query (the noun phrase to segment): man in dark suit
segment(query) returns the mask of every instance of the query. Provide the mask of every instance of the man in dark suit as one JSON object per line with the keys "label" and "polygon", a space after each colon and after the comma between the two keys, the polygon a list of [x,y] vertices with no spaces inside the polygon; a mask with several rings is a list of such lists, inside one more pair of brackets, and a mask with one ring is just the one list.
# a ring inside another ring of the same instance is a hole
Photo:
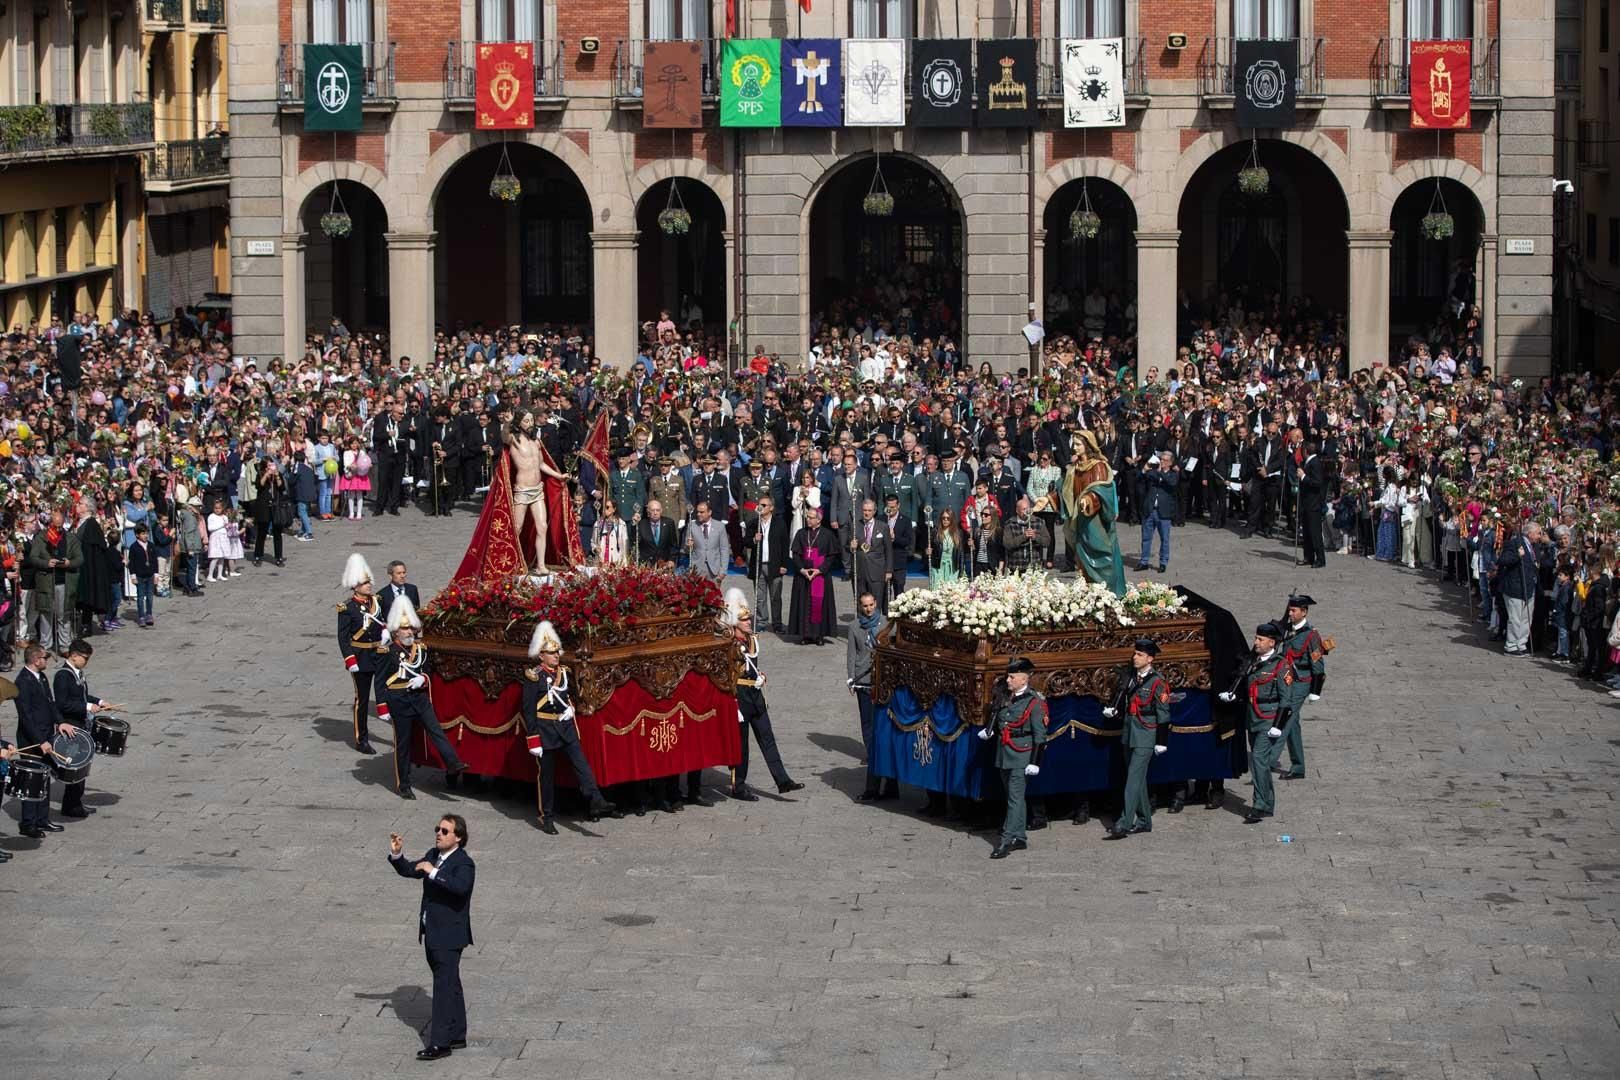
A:
{"label": "man in dark suit", "polygon": [[891,540],[890,593],[881,605],[885,610],[887,599],[899,596],[905,589],[909,558],[913,550],[915,536],[913,523],[901,511],[899,492],[891,491],[885,497],[885,507],[884,520],[889,529]]}
{"label": "man in dark suit", "polygon": [[674,569],[678,531],[674,523],[664,519],[662,515],[662,504],[655,499],[647,502],[647,517],[637,525],[633,548],[637,562],[665,569]]}
{"label": "man in dark suit", "polygon": [[401,877],[422,879],[423,889],[418,921],[419,941],[424,944],[427,960],[433,975],[432,1014],[427,1047],[417,1053],[418,1060],[433,1060],[449,1056],[453,1049],[465,1048],[467,1032],[466,1008],[459,972],[462,951],[473,942],[470,919],[470,904],[475,882],[476,866],[466,851],[468,832],[466,822],[459,814],[442,817],[436,830],[435,847],[413,864],[404,857],[401,835],[390,834],[389,862]]}
{"label": "man in dark suit", "polygon": [[852,525],[848,539],[847,565],[852,569],[851,579],[857,595],[868,591],[878,599],[880,611],[885,611],[889,592],[890,571],[894,561],[893,542],[887,523],[877,516],[875,500],[868,498],[862,501],[857,520]]}
{"label": "man in dark suit", "polygon": [[[18,716],[18,746],[39,748],[34,753],[42,757],[49,747],[50,741],[59,734],[70,734],[75,730],[73,726],[62,721],[55,704],[49,683],[44,673],[48,657],[46,650],[38,645],[29,645],[24,654],[25,666],[16,679],[17,695],[15,700]],[[19,819],[21,835],[43,840],[47,833],[64,831],[62,826],[49,820],[49,799],[22,801]]]}
{"label": "man in dark suit", "polygon": [[402,406],[396,401],[389,405],[386,411],[376,418],[373,431],[374,491],[377,501],[376,516],[386,512],[398,516],[401,497],[401,487],[406,468],[409,446],[409,432]]}
{"label": "man in dark suit", "polygon": [[1273,514],[1281,498],[1287,449],[1274,421],[1267,423],[1264,434],[1250,449],[1250,459],[1254,478],[1249,501],[1248,519],[1242,538],[1247,539],[1257,530],[1266,536],[1270,536]]}
{"label": "man in dark suit", "polygon": [[790,546],[790,531],[787,516],[775,513],[776,502],[773,496],[764,496],[757,502],[755,515],[743,524],[744,542],[748,563],[748,575],[754,583],[754,604],[762,619],[769,614],[769,629],[781,635],[785,629],[782,618],[782,587],[789,570]]}
{"label": "man in dark suit", "polygon": [[378,613],[379,618],[386,621],[389,610],[394,600],[401,596],[407,597],[411,602],[413,609],[419,610],[421,605],[417,586],[406,581],[407,567],[403,561],[395,560],[387,564],[386,570],[389,581],[377,594],[380,609]]}
{"label": "man in dark suit", "polygon": [[428,512],[449,516],[454,500],[454,488],[460,477],[460,430],[452,420],[449,407],[442,403],[433,408],[433,421],[427,433],[428,455],[424,472],[431,485],[423,508]]}
{"label": "man in dark suit", "polygon": [[1325,567],[1326,563],[1322,532],[1328,482],[1326,463],[1318,453],[1317,443],[1308,440],[1304,445],[1305,461],[1297,470],[1300,523],[1303,539],[1303,556],[1305,563],[1316,568]]}
{"label": "man in dark suit", "polygon": [[[61,720],[73,726],[91,731],[91,715],[101,708],[101,699],[88,691],[83,672],[93,652],[92,645],[83,639],[75,639],[70,645],[64,666],[57,671],[53,681],[53,690],[57,709]],[[94,808],[85,806],[83,802],[85,781],[64,785],[60,811],[64,817],[84,818],[96,812]]]}

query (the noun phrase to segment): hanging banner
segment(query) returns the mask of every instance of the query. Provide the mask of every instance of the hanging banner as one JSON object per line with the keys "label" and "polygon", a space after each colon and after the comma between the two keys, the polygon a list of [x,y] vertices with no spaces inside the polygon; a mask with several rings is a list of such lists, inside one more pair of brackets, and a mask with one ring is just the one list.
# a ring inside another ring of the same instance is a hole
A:
{"label": "hanging banner", "polygon": [[361,129],[364,80],[362,51],[359,45],[303,45],[305,70],[304,131],[357,131]]}
{"label": "hanging banner", "polygon": [[693,129],[702,127],[701,78],[701,43],[694,40],[646,41],[643,70],[643,128]]}
{"label": "hanging banner", "polygon": [[782,82],[780,70],[781,42],[775,39],[727,39],[723,44],[720,78],[721,98],[720,122],[722,127],[774,128],[780,125]]}
{"label": "hanging banner", "polygon": [[1238,127],[1281,128],[1292,126],[1295,119],[1298,73],[1298,42],[1294,40],[1267,40],[1239,39],[1234,44],[1233,82],[1235,99],[1234,120]]}
{"label": "hanging banner", "polygon": [[847,39],[844,44],[845,88],[845,125],[850,126],[899,126],[905,124],[905,42],[897,39]]}
{"label": "hanging banner", "polygon": [[1032,38],[983,40],[978,41],[977,60],[978,125],[982,127],[1028,127],[1034,125],[1037,112],[1036,43]]}
{"label": "hanging banner", "polygon": [[971,124],[973,97],[970,41],[957,39],[915,39],[912,44],[911,71],[912,124],[927,127],[966,127]]}
{"label": "hanging banner", "polygon": [[476,45],[476,80],[475,127],[486,130],[515,130],[533,128],[534,78],[533,44],[529,42],[512,42],[490,43],[481,42]]}
{"label": "hanging banner", "polygon": [[1061,73],[1063,82],[1064,124],[1065,128],[1083,128],[1122,126],[1125,122],[1123,55],[1122,38],[1065,39],[1060,42]]}
{"label": "hanging banner", "polygon": [[843,104],[842,99],[843,76],[839,42],[834,39],[787,39],[782,44],[782,66],[784,74],[781,110],[782,126],[837,127],[842,125]]}
{"label": "hanging banner", "polygon": [[1471,42],[1467,40],[1412,40],[1410,44],[1410,69],[1411,127],[1434,130],[1465,129],[1471,127]]}

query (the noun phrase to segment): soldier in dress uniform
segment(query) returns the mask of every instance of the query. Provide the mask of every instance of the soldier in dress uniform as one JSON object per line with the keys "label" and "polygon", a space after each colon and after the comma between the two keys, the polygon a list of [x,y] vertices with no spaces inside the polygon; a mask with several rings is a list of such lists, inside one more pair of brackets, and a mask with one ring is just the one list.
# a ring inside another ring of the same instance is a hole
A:
{"label": "soldier in dress uniform", "polygon": [[749,762],[749,730],[750,728],[780,793],[785,794],[804,788],[789,776],[779,754],[763,692],[767,680],[759,666],[759,645],[754,630],[753,617],[744,591],[733,587],[725,594],[726,610],[725,619],[733,634],[742,662],[736,681],[736,697],[739,711],[741,760],[734,772],[730,797],[745,801],[756,801],[758,796],[748,789],[746,782]]}
{"label": "soldier in dress uniform", "polygon": [[611,496],[622,520],[627,523],[638,520],[646,502],[646,486],[641,470],[634,465],[638,455],[632,447],[622,446],[612,452],[619,465],[611,474],[609,486]]}
{"label": "soldier in dress uniform", "polygon": [[414,727],[419,725],[432,742],[445,766],[447,777],[457,777],[467,769],[450,745],[433,708],[427,684],[428,650],[416,637],[423,625],[409,597],[401,596],[390,605],[387,622],[391,642],[376,674],[379,719],[392,723],[395,737],[394,756],[397,794],[406,799],[415,799],[410,783],[411,767],[410,751]]}
{"label": "soldier in dress uniform", "polygon": [[1123,708],[1122,741],[1129,759],[1121,813],[1104,839],[1119,840],[1133,833],[1146,833],[1152,830],[1151,800],[1146,777],[1152,757],[1167,750],[1170,731],[1170,685],[1164,677],[1153,670],[1153,662],[1160,650],[1154,640],[1144,638],[1136,640],[1132,658],[1132,672],[1124,681],[1114,704],[1104,708],[1103,715],[1113,719]]}
{"label": "soldier in dress uniform", "polygon": [[1302,734],[1302,720],[1306,703],[1319,701],[1325,679],[1325,657],[1327,647],[1321,635],[1309,622],[1309,609],[1316,602],[1309,595],[1291,595],[1287,602],[1287,622],[1278,646],[1290,663],[1293,675],[1290,698],[1292,725],[1287,729],[1286,746],[1290,767],[1284,778],[1290,780],[1302,779],[1306,776]]}
{"label": "soldier in dress uniform", "polygon": [[[972,496],[973,488],[972,480],[967,473],[958,467],[958,456],[955,447],[947,447],[941,456],[941,468],[937,472],[926,474],[927,487],[924,495],[926,516],[931,528],[938,521],[940,513],[948,511],[953,520],[960,520],[962,510]],[[937,538],[930,534],[929,541],[937,542]]]}
{"label": "soldier in dress uniform", "polygon": [[[660,503],[667,528],[683,530],[687,527],[688,512],[686,479],[677,468],[673,457],[666,454],[657,459],[659,470],[651,479],[648,486],[648,502],[656,500]],[[674,544],[673,551],[684,551],[684,541]]]}
{"label": "soldier in dress uniform", "polygon": [[528,752],[539,760],[539,828],[547,835],[558,835],[554,821],[554,775],[556,758],[560,754],[566,757],[577,778],[580,792],[589,802],[589,820],[594,822],[602,815],[621,817],[615,806],[602,796],[580,745],[572,696],[572,673],[561,661],[562,642],[549,621],[542,621],[536,626],[529,648],[530,658],[538,658],[539,665],[526,669],[521,701],[521,714],[525,724]]}
{"label": "soldier in dress uniform", "polygon": [[343,587],[351,589],[351,598],[338,606],[337,633],[340,650],[354,685],[353,720],[354,746],[362,754],[376,753],[369,741],[368,718],[373,678],[379,662],[379,654],[388,650],[384,639],[385,621],[373,589],[373,573],[362,555],[353,552],[348,559],[341,579]]}
{"label": "soldier in dress uniform", "polygon": [[[1277,646],[1285,631],[1276,624],[1268,622],[1257,627],[1253,644],[1254,657],[1243,680],[1247,701],[1247,714],[1251,748],[1250,769],[1253,786],[1253,802],[1244,823],[1252,825],[1272,816],[1275,810],[1275,794],[1271,770],[1279,759],[1291,718],[1290,707],[1294,677],[1292,665]],[[1225,691],[1218,696],[1224,701],[1235,701],[1236,691]]]}
{"label": "soldier in dress uniform", "polygon": [[1027,849],[1025,790],[1028,778],[1039,774],[1039,763],[1048,732],[1048,708],[1044,697],[1029,687],[1034,665],[1027,657],[1018,656],[1008,662],[1006,678],[1007,696],[992,715],[991,722],[977,733],[981,740],[997,739],[996,761],[1006,793],[1007,807],[999,842],[991,854],[992,859],[1005,859],[1012,851]]}

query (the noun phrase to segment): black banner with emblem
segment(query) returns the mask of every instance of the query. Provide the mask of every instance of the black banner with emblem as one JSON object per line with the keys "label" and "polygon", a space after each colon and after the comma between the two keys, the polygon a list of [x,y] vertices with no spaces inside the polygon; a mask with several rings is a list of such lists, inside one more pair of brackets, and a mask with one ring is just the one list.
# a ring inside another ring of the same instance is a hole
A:
{"label": "black banner with emblem", "polygon": [[978,41],[976,82],[977,90],[977,124],[982,127],[1029,127],[1034,125],[1037,114],[1037,86],[1036,41],[1028,38],[983,40]]}
{"label": "black banner with emblem", "polygon": [[1285,128],[1293,125],[1295,118],[1299,61],[1297,41],[1240,39],[1234,43],[1233,71],[1234,121],[1240,127],[1263,128]]}
{"label": "black banner with emblem", "polygon": [[972,122],[973,89],[970,41],[962,39],[915,39],[912,44],[911,67],[911,123],[916,126],[967,128]]}

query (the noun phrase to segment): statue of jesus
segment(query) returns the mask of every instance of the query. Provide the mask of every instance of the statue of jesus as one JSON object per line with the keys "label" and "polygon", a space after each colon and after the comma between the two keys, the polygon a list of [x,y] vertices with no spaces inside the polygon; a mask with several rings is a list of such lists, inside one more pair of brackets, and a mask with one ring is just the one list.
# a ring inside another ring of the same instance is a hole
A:
{"label": "statue of jesus", "polygon": [[524,411],[519,418],[515,431],[503,432],[503,438],[513,463],[515,473],[512,496],[513,535],[521,540],[526,522],[532,515],[535,527],[535,560],[531,570],[543,573],[547,565],[548,510],[544,492],[546,476],[565,483],[567,477],[549,463],[547,454],[536,433],[536,421],[532,412]]}

